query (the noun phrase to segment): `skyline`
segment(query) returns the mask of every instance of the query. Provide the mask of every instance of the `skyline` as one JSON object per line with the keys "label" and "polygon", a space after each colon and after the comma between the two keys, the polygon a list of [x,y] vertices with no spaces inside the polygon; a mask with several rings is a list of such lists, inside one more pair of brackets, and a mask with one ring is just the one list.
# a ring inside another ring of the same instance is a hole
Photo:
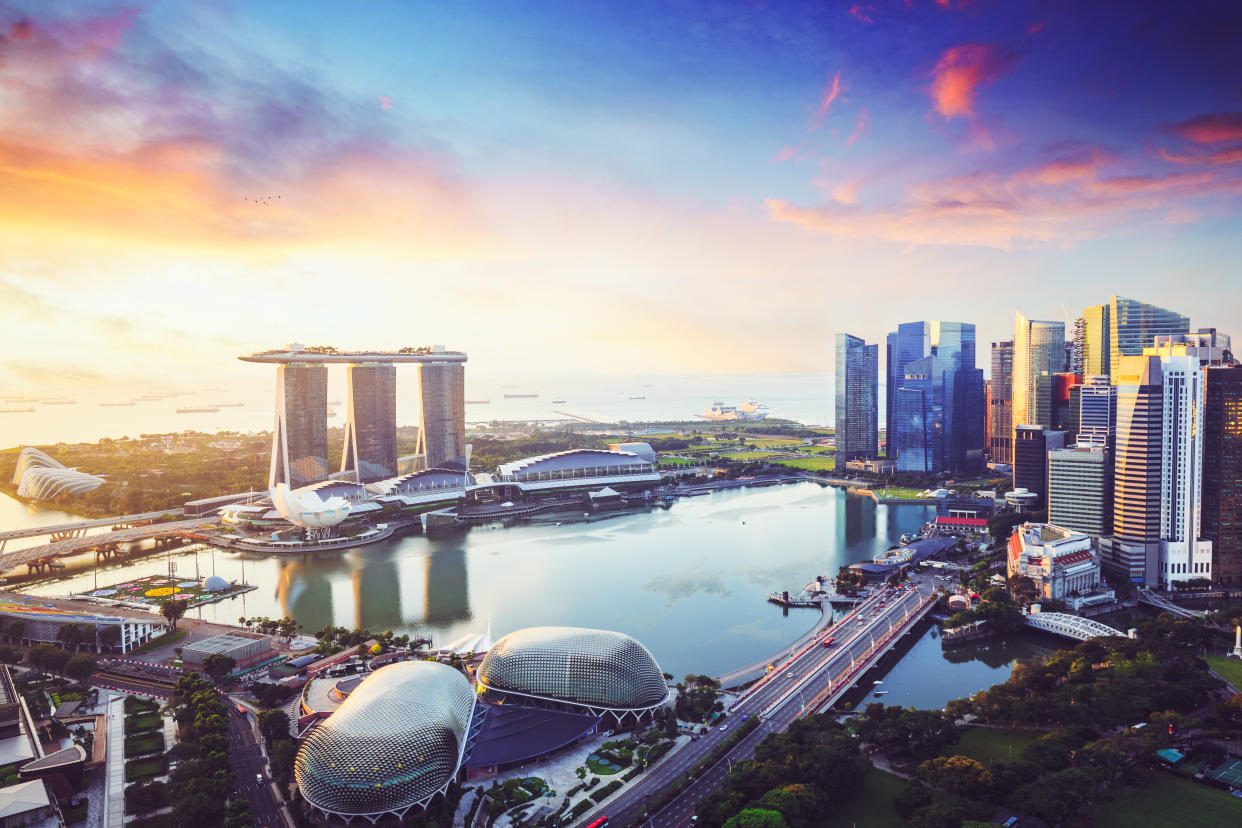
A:
{"label": "skyline", "polygon": [[1052,4],[912,1],[804,9],[795,4],[737,4],[709,10],[680,2],[535,11],[510,4],[452,11],[376,2],[363,14],[305,4],[150,4],[138,10],[101,2],[0,2],[0,206],[4,220],[2,347],[0,385],[9,393],[54,393],[139,382],[165,385],[187,372],[211,382],[245,381],[235,355],[292,341],[378,348],[438,342],[469,351],[473,369],[498,375],[552,363],[567,373],[644,374],[830,373],[835,332],[878,342],[902,320],[959,319],[976,324],[980,343],[1010,339],[1012,314],[1066,322],[1116,292],[1190,315],[1192,325],[1238,331],[1238,288],[1228,282],[1242,245],[1236,233],[1242,178],[1242,11],[1207,1],[1178,16],[1158,4],[1103,4],[1086,11]]}

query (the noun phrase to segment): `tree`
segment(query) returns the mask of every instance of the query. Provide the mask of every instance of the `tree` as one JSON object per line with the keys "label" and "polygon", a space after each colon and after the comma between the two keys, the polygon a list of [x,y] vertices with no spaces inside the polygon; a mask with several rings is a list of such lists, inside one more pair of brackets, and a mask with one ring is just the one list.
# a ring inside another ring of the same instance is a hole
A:
{"label": "tree", "polygon": [[21,619],[16,619],[6,624],[8,625],[3,628],[10,642],[16,644],[20,644],[25,628],[25,621]]}
{"label": "tree", "polygon": [[245,799],[231,799],[226,806],[223,828],[253,828],[254,824],[253,817],[250,810],[249,802]]}
{"label": "tree", "polygon": [[988,789],[992,781],[991,773],[978,761],[961,755],[929,759],[918,766],[915,776],[927,784],[948,794],[971,798],[978,796]]}
{"label": "tree", "polygon": [[49,645],[49,647],[45,654],[43,661],[44,666],[53,673],[63,673],[65,668],[72,657],[68,652]]}
{"label": "tree", "polygon": [[76,649],[83,639],[83,632],[80,626],[75,623],[69,623],[61,626],[58,635],[58,640],[70,647]]}
{"label": "tree", "polygon": [[259,712],[257,720],[260,732],[270,746],[275,740],[290,738],[290,720],[287,714],[282,710],[265,710]]}
{"label": "tree", "polygon": [[22,659],[21,653],[13,647],[8,645],[0,645],[0,663],[10,664],[11,665],[19,663]]}
{"label": "tree", "polygon": [[167,619],[173,632],[177,629],[177,623],[185,614],[188,608],[188,599],[171,599],[164,602],[160,608],[160,614]]}
{"label": "tree", "polygon": [[107,625],[99,628],[98,632],[100,644],[110,649],[114,648],[120,643],[122,636],[122,631],[120,625]]}
{"label": "tree", "polygon": [[94,657],[84,654],[78,654],[71,657],[68,661],[65,667],[65,672],[66,676],[75,681],[81,683],[85,682],[95,671],[96,667],[96,661]]}
{"label": "tree", "polygon": [[212,653],[203,660],[203,669],[215,682],[220,683],[236,667],[236,661],[233,657],[220,654],[221,653]]}
{"label": "tree", "polygon": [[787,823],[779,811],[756,808],[749,808],[739,812],[724,823],[724,828],[788,828]]}

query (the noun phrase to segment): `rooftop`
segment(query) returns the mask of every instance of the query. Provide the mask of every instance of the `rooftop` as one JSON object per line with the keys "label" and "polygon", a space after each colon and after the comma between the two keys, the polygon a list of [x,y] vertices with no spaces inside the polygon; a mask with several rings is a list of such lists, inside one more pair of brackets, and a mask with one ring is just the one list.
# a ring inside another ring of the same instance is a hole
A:
{"label": "rooftop", "polygon": [[366,350],[362,351],[343,351],[331,346],[309,346],[293,343],[282,349],[275,349],[238,357],[242,361],[261,363],[359,363],[367,362],[392,363],[463,363],[468,360],[465,352],[445,350],[442,346],[405,347],[395,351]]}
{"label": "rooftop", "polygon": [[192,649],[197,652],[208,653],[225,653],[237,647],[249,645],[257,641],[266,640],[267,636],[249,633],[226,633],[185,645],[184,649]]}

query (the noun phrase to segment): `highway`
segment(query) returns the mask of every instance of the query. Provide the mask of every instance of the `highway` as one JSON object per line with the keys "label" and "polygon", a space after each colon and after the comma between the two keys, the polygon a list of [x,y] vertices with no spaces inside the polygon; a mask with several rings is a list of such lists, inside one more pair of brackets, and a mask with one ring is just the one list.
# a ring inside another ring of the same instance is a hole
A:
{"label": "highway", "polygon": [[[574,824],[585,825],[605,815],[617,825],[635,825],[643,816],[647,799],[678,779],[728,736],[728,732],[752,716],[759,716],[762,724],[734,746],[731,750],[650,819],[651,828],[672,828],[688,826],[698,800],[719,788],[733,763],[750,757],[756,745],[771,732],[785,730],[795,719],[831,704],[860,678],[889,648],[889,644],[910,628],[924,613],[935,590],[931,577],[920,575],[912,579],[910,589],[885,588],[863,603],[742,695],[729,711],[728,721],[674,752],[612,800],[586,813]],[[835,640],[831,647],[822,646],[829,637]]]}
{"label": "highway", "polygon": [[235,703],[228,696],[221,697],[229,706],[228,758],[236,780],[233,795],[249,802],[254,825],[258,828],[284,828],[285,824],[272,791],[272,785],[266,771],[267,760],[262,754],[249,714],[240,714]]}
{"label": "highway", "polygon": [[104,534],[76,537],[0,554],[0,573],[22,564],[50,557],[66,556],[107,543],[121,543],[205,529],[219,524],[220,519],[217,515],[118,530]]}
{"label": "highway", "polygon": [[68,523],[15,530],[0,531],[0,542],[9,540],[70,532],[78,532],[86,529],[158,519],[171,512],[176,513],[181,512],[180,507],[172,510],[126,515],[97,519],[88,519]]}

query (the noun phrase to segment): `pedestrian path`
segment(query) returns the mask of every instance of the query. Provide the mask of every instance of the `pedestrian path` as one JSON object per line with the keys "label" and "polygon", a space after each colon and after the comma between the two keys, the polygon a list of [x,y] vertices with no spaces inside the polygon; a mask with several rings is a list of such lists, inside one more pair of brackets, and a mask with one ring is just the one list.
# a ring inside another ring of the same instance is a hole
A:
{"label": "pedestrian path", "polygon": [[109,693],[107,708],[108,723],[106,764],[103,769],[105,780],[107,808],[104,814],[104,828],[122,828],[124,820],[124,694]]}

